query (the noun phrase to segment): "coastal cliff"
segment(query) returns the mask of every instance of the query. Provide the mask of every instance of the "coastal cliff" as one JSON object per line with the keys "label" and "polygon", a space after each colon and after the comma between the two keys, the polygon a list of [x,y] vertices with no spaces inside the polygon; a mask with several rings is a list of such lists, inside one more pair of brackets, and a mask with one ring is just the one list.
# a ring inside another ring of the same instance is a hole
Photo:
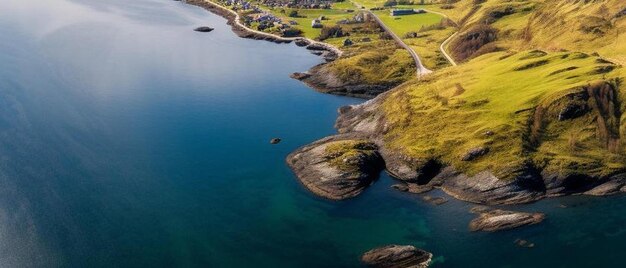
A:
{"label": "coastal cliff", "polygon": [[[375,143],[378,151],[384,160],[386,172],[409,187],[398,187],[421,193],[438,187],[454,198],[475,203],[496,205],[526,203],[549,197],[575,194],[608,195],[626,191],[626,165],[620,132],[622,104],[620,89],[622,82],[621,68],[597,57],[576,53],[537,56],[535,51],[514,54],[496,53],[477,58],[481,66],[492,65],[488,68],[475,68],[470,64],[457,69],[438,74],[419,82],[405,84],[360,105],[342,107],[335,126],[340,134],[353,136]],[[581,67],[569,72],[568,77],[581,73],[580,77],[558,80],[564,83],[544,86],[560,74],[542,75],[538,80],[520,84],[518,90],[510,85],[498,85],[498,76],[491,71],[505,68],[522,69],[515,72],[521,77],[553,73],[568,64],[575,64]],[[461,80],[469,70],[477,77],[488,75],[491,82],[483,82],[478,86]],[[541,60],[549,61],[542,66],[524,67]],[[439,80],[437,75],[446,76]]]}

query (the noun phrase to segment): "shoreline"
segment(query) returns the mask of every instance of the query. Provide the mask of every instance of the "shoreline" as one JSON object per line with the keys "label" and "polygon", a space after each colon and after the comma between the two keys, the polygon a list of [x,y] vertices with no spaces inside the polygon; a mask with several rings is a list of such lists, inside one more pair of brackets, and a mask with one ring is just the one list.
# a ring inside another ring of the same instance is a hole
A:
{"label": "shoreline", "polygon": [[[295,43],[297,46],[305,48],[315,55],[322,57],[325,62],[316,65],[303,72],[295,72],[290,75],[291,78],[299,81],[308,87],[320,93],[359,98],[367,100],[375,97],[398,86],[393,84],[344,83],[337,79],[332,73],[319,71],[327,64],[339,58],[343,55],[343,51],[333,45],[303,37],[283,37],[268,33],[258,31],[247,27],[239,22],[239,14],[220,5],[207,0],[187,0],[182,3],[196,6],[202,8],[227,20],[226,24],[231,26],[231,30],[239,37],[249,39],[270,41],[279,44]],[[380,21],[376,22],[380,25]]]}
{"label": "shoreline", "polygon": [[312,46],[317,50],[324,50],[335,54],[338,58],[344,53],[340,49],[329,44],[303,37],[283,37],[276,35],[262,32],[251,29],[243,25],[239,21],[239,16],[237,13],[222,6],[207,0],[185,0],[183,3],[200,7],[227,20],[227,25],[231,25],[231,30],[239,37],[257,40],[263,40],[281,44],[295,42],[301,42],[306,45],[307,48]]}
{"label": "shoreline", "polygon": [[[616,174],[591,182],[580,189],[573,190],[564,188],[562,181],[556,182],[551,178],[551,174],[536,174],[537,170],[530,169],[524,171],[521,176],[511,181],[500,180],[489,170],[470,176],[457,170],[453,166],[441,165],[435,173],[424,183],[418,181],[428,167],[414,168],[414,160],[399,152],[394,152],[387,148],[378,133],[384,129],[385,119],[376,113],[381,98],[398,86],[393,86],[371,95],[362,91],[352,92],[346,87],[367,87],[372,85],[350,85],[330,86],[324,83],[324,79],[333,74],[321,73],[317,71],[325,62],[312,67],[306,72],[292,74],[292,78],[300,81],[309,87],[322,93],[370,99],[360,104],[339,108],[339,114],[335,126],[339,135],[349,135],[374,142],[379,148],[385,163],[385,171],[399,183],[420,188],[420,194],[436,188],[443,190],[448,196],[465,202],[490,205],[508,205],[534,202],[541,199],[580,194],[600,196],[611,195],[626,191],[626,174]],[[297,45],[311,50],[324,51],[331,53],[342,52],[337,48],[325,43],[301,37],[286,38],[253,30],[238,23],[238,13],[206,0],[189,0],[184,3],[201,7],[228,20],[228,24],[239,37],[282,43],[290,43],[295,41]],[[335,134],[319,140],[333,141]],[[336,59],[322,54],[327,62]],[[310,145],[305,145],[293,151],[291,155]],[[300,181],[302,175],[293,170]],[[290,155],[286,161],[290,162]]]}

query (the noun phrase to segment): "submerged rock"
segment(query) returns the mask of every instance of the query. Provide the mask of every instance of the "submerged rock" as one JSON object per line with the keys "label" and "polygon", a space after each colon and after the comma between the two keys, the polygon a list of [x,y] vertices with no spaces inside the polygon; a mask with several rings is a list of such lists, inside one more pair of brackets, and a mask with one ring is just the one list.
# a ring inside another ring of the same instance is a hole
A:
{"label": "submerged rock", "polygon": [[210,32],[214,30],[215,29],[207,26],[200,26],[202,27],[198,27],[194,29],[194,31],[201,32]]}
{"label": "submerged rock", "polygon": [[399,191],[406,192],[408,192],[409,188],[407,184],[395,184],[390,187]]}
{"label": "submerged rock", "polygon": [[345,135],[337,135],[320,140],[296,150],[287,157],[287,162],[304,186],[314,193],[322,197],[335,200],[341,200],[356,196],[372,183],[384,167],[384,162],[375,144],[367,140]]}
{"label": "submerged rock", "polygon": [[516,239],[514,242],[517,246],[527,248],[531,248],[535,247],[535,244],[526,240],[522,239]]}
{"label": "submerged rock", "polygon": [[422,197],[423,200],[430,203],[431,204],[436,205],[440,205],[445,203],[449,201],[445,198],[441,197],[434,197],[427,195]]}
{"label": "submerged rock", "polygon": [[527,225],[537,224],[544,220],[546,214],[540,213],[532,213],[498,210],[490,210],[488,211],[480,212],[479,216],[470,222],[469,227],[471,231],[483,231],[492,232],[511,229]]}
{"label": "submerged rock", "polygon": [[400,268],[407,267],[424,268],[428,266],[432,258],[432,254],[428,252],[410,245],[390,245],[370,250],[362,255],[361,260],[363,263],[370,267],[385,268]]}

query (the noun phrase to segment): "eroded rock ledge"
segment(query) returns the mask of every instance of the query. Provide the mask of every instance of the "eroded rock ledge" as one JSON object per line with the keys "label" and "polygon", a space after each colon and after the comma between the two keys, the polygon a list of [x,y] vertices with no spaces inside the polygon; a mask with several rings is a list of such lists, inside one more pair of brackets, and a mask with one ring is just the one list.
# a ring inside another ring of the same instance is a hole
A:
{"label": "eroded rock ledge", "polygon": [[304,186],[314,193],[322,197],[335,200],[347,199],[358,195],[376,179],[384,167],[384,162],[378,151],[377,145],[372,142],[353,135],[338,135],[325,138],[298,149],[287,157],[287,162]]}
{"label": "eroded rock ledge", "polygon": [[432,254],[428,252],[410,245],[389,245],[371,250],[362,255],[361,261],[369,267],[386,268],[403,268],[407,267],[420,268],[427,268],[432,258]]}
{"label": "eroded rock ledge", "polygon": [[471,231],[482,231],[491,232],[507,230],[527,225],[531,225],[539,223],[543,221],[546,216],[542,213],[531,213],[510,211],[495,209],[496,210],[484,209],[480,210],[476,209],[473,211],[479,214],[479,216],[470,222],[469,227]]}

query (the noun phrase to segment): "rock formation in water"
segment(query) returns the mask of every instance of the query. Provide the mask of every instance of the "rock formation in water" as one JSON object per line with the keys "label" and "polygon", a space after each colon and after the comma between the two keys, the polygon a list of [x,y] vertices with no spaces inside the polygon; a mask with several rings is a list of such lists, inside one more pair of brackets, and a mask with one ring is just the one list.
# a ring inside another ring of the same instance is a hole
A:
{"label": "rock formation in water", "polygon": [[427,268],[432,258],[432,254],[423,250],[410,245],[389,245],[382,247],[373,249],[363,254],[361,258],[362,262],[369,267],[384,268],[405,268],[409,267],[418,268]]}
{"label": "rock formation in water", "polygon": [[473,209],[478,212],[478,217],[470,222],[469,227],[471,231],[481,231],[492,232],[512,229],[527,225],[531,225],[539,223],[543,221],[546,216],[542,213],[532,213],[508,211],[496,209],[495,210],[485,209]]}
{"label": "rock formation in water", "polygon": [[330,199],[339,200],[350,198],[358,195],[376,179],[384,167],[384,163],[375,144],[369,141],[349,135],[338,135],[325,138],[298,149],[287,157],[287,162],[304,186],[317,195]]}

